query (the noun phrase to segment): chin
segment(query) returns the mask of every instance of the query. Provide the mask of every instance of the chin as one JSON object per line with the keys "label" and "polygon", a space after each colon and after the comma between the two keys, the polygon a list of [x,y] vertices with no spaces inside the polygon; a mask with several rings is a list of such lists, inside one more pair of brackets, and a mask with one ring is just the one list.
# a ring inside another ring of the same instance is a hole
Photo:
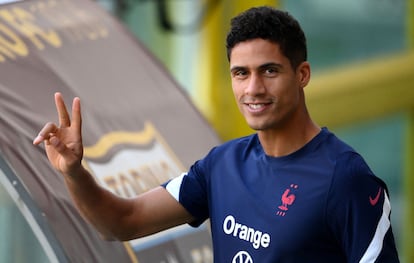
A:
{"label": "chin", "polygon": [[253,116],[246,116],[249,118],[245,118],[246,122],[250,128],[256,131],[261,131],[266,130],[275,126],[276,122],[275,120],[266,116],[257,117]]}
{"label": "chin", "polygon": [[257,123],[248,123],[248,126],[252,129],[256,131],[266,130],[265,129],[267,128],[266,125],[261,124]]}
{"label": "chin", "polygon": [[274,129],[278,127],[278,123],[274,122],[259,122],[255,121],[257,122],[248,122],[248,126],[252,129],[256,131],[262,131]]}

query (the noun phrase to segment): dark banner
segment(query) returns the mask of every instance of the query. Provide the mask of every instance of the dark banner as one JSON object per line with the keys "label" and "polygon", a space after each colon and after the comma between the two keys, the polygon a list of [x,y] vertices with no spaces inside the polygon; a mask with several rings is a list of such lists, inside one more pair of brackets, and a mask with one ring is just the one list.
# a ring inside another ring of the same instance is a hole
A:
{"label": "dark banner", "polygon": [[0,5],[0,141],[3,173],[19,187],[17,192],[26,200],[35,220],[53,247],[59,247],[63,253],[60,257],[72,262],[212,262],[212,252],[208,228],[204,225],[199,229],[182,226],[154,236],[126,243],[103,241],[97,232],[82,219],[74,207],[61,177],[49,164],[43,148],[32,146],[32,140],[47,121],[58,121],[52,94],[61,92],[69,106],[74,95],[81,98],[83,118],[83,136],[85,148],[84,164],[103,186],[122,196],[130,197],[148,190],[185,171],[196,160],[200,158],[219,141],[214,132],[173,79],[124,26],[93,2],[84,0],[38,1],[33,0]]}

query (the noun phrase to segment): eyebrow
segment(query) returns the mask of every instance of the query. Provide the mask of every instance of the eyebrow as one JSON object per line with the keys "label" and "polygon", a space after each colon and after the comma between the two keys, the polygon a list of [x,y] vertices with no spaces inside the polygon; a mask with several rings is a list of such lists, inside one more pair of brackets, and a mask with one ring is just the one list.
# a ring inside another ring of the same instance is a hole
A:
{"label": "eyebrow", "polygon": [[259,66],[259,69],[262,70],[270,67],[274,67],[280,69],[284,68],[283,64],[272,62],[268,62],[270,63],[266,63]]}
{"label": "eyebrow", "polygon": [[[258,69],[261,70],[271,67],[275,67],[281,69],[285,67],[282,64],[273,62],[267,62],[269,63],[265,63],[259,66]],[[247,67],[243,66],[233,66],[230,68],[230,72],[233,72],[239,70],[246,70]]]}
{"label": "eyebrow", "polygon": [[247,68],[243,66],[233,66],[230,68],[230,72],[234,72],[240,70],[244,70]]}

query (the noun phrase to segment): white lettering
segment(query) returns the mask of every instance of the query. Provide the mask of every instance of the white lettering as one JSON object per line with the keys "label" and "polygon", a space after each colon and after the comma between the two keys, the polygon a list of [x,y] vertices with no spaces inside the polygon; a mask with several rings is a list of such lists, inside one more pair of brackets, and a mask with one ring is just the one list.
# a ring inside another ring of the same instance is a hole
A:
{"label": "white lettering", "polygon": [[263,233],[263,232],[247,226],[236,222],[236,219],[232,215],[228,215],[224,220],[223,225],[223,230],[225,234],[234,236],[240,239],[251,243],[253,248],[258,249],[261,247],[265,248],[269,247],[270,243],[270,235],[267,233]]}
{"label": "white lettering", "polygon": [[235,218],[232,216],[227,216],[224,221],[223,225],[223,229],[225,233],[229,235],[230,234],[232,233],[235,226]]}

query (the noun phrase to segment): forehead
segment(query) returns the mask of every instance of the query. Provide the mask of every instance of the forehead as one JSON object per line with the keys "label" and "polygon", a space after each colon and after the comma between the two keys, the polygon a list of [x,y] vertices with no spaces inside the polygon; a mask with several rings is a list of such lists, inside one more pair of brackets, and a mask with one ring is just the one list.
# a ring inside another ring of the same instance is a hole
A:
{"label": "forehead", "polygon": [[255,39],[241,42],[234,46],[230,54],[230,66],[249,66],[260,65],[266,63],[275,63],[283,65],[286,64],[290,64],[289,60],[283,54],[280,48],[279,44],[266,40],[258,38],[259,39]]}

